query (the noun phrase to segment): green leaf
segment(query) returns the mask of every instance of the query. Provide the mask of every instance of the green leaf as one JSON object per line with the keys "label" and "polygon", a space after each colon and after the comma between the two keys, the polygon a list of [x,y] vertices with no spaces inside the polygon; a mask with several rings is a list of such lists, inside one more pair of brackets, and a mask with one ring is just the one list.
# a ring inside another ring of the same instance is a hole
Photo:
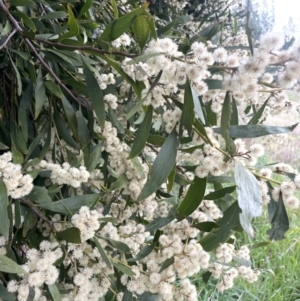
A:
{"label": "green leaf", "polygon": [[62,298],[60,293],[56,285],[54,284],[50,285],[48,285],[48,288],[51,295],[53,299],[53,301],[62,301]]}
{"label": "green leaf", "polygon": [[55,124],[59,137],[65,141],[68,144],[76,149],[78,149],[78,145],[77,144],[71,135],[70,132],[62,119],[56,108],[54,106],[54,120]]}
{"label": "green leaf", "polygon": [[226,94],[222,109],[221,122],[221,134],[225,141],[227,150],[230,154],[234,154],[235,152],[235,145],[233,141],[229,136],[230,119],[231,117],[232,111],[231,107],[232,99],[232,93],[228,91],[227,90]]}
{"label": "green leaf", "polygon": [[125,174],[123,174],[119,176],[115,182],[114,181],[110,187],[111,192],[112,191],[116,189],[118,189],[122,187],[127,183],[129,182]]}
{"label": "green leaf", "polygon": [[260,108],[254,115],[248,123],[248,125],[253,124],[258,124],[259,121],[269,100],[271,96],[271,94],[269,97]]}
{"label": "green leaf", "polygon": [[[230,126],[229,131],[229,136],[233,138],[254,138],[269,135],[278,134],[282,134],[291,132],[295,129],[298,124],[298,123],[291,126],[283,127],[278,126],[258,125],[246,125]],[[213,129],[215,133],[220,134],[221,132],[220,128],[213,128]]]}
{"label": "green leaf", "polygon": [[156,244],[157,243],[153,243],[151,244],[146,246],[141,249],[135,257],[136,258],[132,258],[127,261],[129,262],[133,262],[138,261],[148,256],[153,250]]}
{"label": "green leaf", "polygon": [[88,93],[92,104],[92,106],[95,112],[99,123],[102,128],[104,128],[105,118],[105,107],[102,92],[96,79],[94,75],[87,65],[83,59],[82,58],[83,67],[86,80],[87,84]]}
{"label": "green leaf", "polygon": [[68,121],[69,126],[75,138],[78,142],[78,128],[77,123],[76,114],[74,109],[68,100],[64,97],[62,98],[62,102],[65,114]]}
{"label": "green leaf", "polygon": [[162,146],[164,143],[166,139],[165,137],[157,135],[152,135],[150,134],[147,139],[147,142],[154,145],[158,146]]}
{"label": "green leaf", "polygon": [[124,265],[125,264],[114,262],[112,262],[113,266],[125,274],[131,277],[134,277],[135,275],[135,274],[129,267]]}
{"label": "green leaf", "polygon": [[111,264],[110,261],[105,252],[105,250],[104,250],[99,242],[95,236],[93,239],[98,250],[103,260],[109,268],[111,268]]}
{"label": "green leaf", "polygon": [[13,260],[3,255],[0,255],[0,271],[2,272],[14,274],[27,274],[27,272]]}
{"label": "green leaf", "polygon": [[250,12],[249,10],[246,14],[246,26],[245,24],[246,33],[248,41],[250,51],[253,57],[254,53],[254,50],[252,36],[252,29],[250,27]]}
{"label": "green leaf", "polygon": [[35,119],[37,119],[43,107],[46,102],[45,86],[44,84],[42,71],[40,66],[37,77],[37,84],[35,88]]}
{"label": "green leaf", "polygon": [[31,30],[35,32],[36,30],[36,28],[33,22],[28,16],[23,13],[19,11],[16,11],[12,12],[12,15],[20,17],[23,21],[26,26]]}
{"label": "green leaf", "polygon": [[127,244],[124,243],[120,241],[118,241],[111,239],[106,239],[109,244],[113,247],[120,251],[121,252],[126,254],[130,254],[130,249]]}
{"label": "green leaf", "polygon": [[186,195],[183,200],[180,204],[178,208],[177,213],[179,217],[178,220],[181,220],[185,218],[194,212],[198,207],[203,199],[204,193],[205,195],[206,185],[206,178],[200,178],[196,176],[195,177],[186,194]]}
{"label": "green leaf", "polygon": [[279,199],[277,203],[277,207],[274,215],[271,222],[271,227],[267,232],[270,238],[270,240],[280,240],[286,237],[283,235],[288,231],[289,227],[289,221],[287,213],[284,204],[282,196],[282,192],[280,192]]}
{"label": "green leaf", "polygon": [[175,181],[176,169],[176,168],[175,165],[168,177],[167,186],[167,190],[169,193],[172,189]]}
{"label": "green leaf", "polygon": [[223,216],[217,223],[219,226],[219,228],[212,231],[207,235],[200,240],[199,242],[205,251],[211,251],[215,249],[219,246],[220,243],[223,243],[227,241],[231,233],[231,231],[239,222],[239,214],[241,211],[238,205],[238,202],[235,202],[225,211]]}
{"label": "green leaf", "polygon": [[168,224],[172,222],[176,217],[176,213],[177,205],[175,205],[170,211],[168,216],[166,217],[159,217],[153,220],[148,224],[146,225],[145,230],[146,232],[156,230],[163,227]]}
{"label": "green leaf", "polygon": [[34,203],[40,204],[52,202],[52,200],[48,193],[48,191],[45,187],[35,186],[34,186],[30,193],[30,194],[27,195],[26,198],[27,199]]}
{"label": "green leaf", "polygon": [[159,273],[160,273],[164,270],[170,266],[174,263],[174,258],[175,257],[166,259],[162,265],[160,271],[159,269]]}
{"label": "green leaf", "polygon": [[86,0],[84,3],[84,4],[81,9],[78,15],[78,19],[82,16],[87,12],[88,12],[88,11],[92,4],[93,0]]}
{"label": "green leaf", "polygon": [[157,33],[158,36],[162,35],[169,31],[177,22],[177,19],[174,19],[174,20],[165,26],[158,28]]}
{"label": "green leaf", "polygon": [[10,221],[8,217],[8,213],[7,208],[9,204],[7,192],[7,189],[4,183],[2,178],[0,178],[0,231],[3,236],[5,236],[6,240],[9,237]]}
{"label": "green leaf", "polygon": [[22,82],[20,74],[17,68],[12,59],[10,59],[11,63],[16,74],[17,84],[17,95],[20,96],[22,92]]}
{"label": "green leaf", "polygon": [[230,125],[238,125],[239,123],[238,112],[237,105],[236,101],[234,97],[232,97],[232,112],[230,120]]}
{"label": "green leaf", "polygon": [[152,166],[150,173],[149,178],[137,199],[138,202],[146,198],[156,191],[164,182],[170,173],[173,168],[174,167],[177,153],[177,137],[175,128],[168,137],[162,146]]}
{"label": "green leaf", "polygon": [[148,16],[144,15],[139,15],[141,16],[136,17],[132,25],[132,30],[138,43],[140,47],[142,53],[146,44],[149,39],[150,35],[150,29],[148,21]]}
{"label": "green leaf", "polygon": [[67,32],[60,36],[59,41],[61,41],[64,39],[71,38],[78,35],[79,33],[79,26],[76,20],[72,11],[71,7],[68,4],[68,13],[69,17],[68,20],[68,24],[69,32]]}
{"label": "green leaf", "polygon": [[56,233],[56,237],[58,241],[64,240],[67,242],[73,243],[76,244],[80,244],[81,242],[80,230],[78,228],[74,227],[71,227],[67,229]]}
{"label": "green leaf", "polygon": [[84,195],[76,196],[61,200],[55,202],[39,204],[38,206],[48,210],[51,211],[64,214],[74,213],[78,211],[82,206],[86,206],[90,207],[98,200],[99,196],[100,195],[94,194],[86,194],[88,195]]}
{"label": "green leaf", "polygon": [[187,78],[185,85],[184,97],[184,101],[182,109],[181,119],[180,120],[179,137],[181,137],[183,132],[183,130],[187,130],[189,135],[191,135],[192,130],[192,126],[194,122],[194,101],[192,92],[189,80]]}
{"label": "green leaf", "polygon": [[153,112],[153,107],[150,105],[147,110],[145,117],[141,125],[136,133],[136,136],[133,143],[129,156],[129,158],[132,158],[136,156],[143,150],[145,145],[151,128]]}
{"label": "green leaf", "polygon": [[132,65],[130,64],[135,64],[140,62],[145,61],[150,58],[163,55],[167,55],[166,54],[162,52],[158,52],[156,53],[148,53],[140,55],[128,62],[127,64]]}
{"label": "green leaf", "polygon": [[27,87],[25,91],[24,91],[19,105],[18,112],[18,124],[21,128],[22,133],[25,140],[27,143],[28,137],[28,130],[27,111],[29,110],[33,96],[33,87],[32,82],[30,82]]}
{"label": "green leaf", "polygon": [[12,6],[33,6],[35,5],[34,1],[30,0],[10,0],[9,5]]}
{"label": "green leaf", "polygon": [[68,17],[68,13],[67,13],[64,11],[56,11],[49,13],[39,17],[39,19],[43,20],[50,19],[55,19],[64,18]]}
{"label": "green leaf", "polygon": [[104,30],[100,38],[104,41],[109,42],[113,41],[120,37],[126,30],[128,30],[135,18],[144,12],[144,8],[139,8],[134,10],[122,17],[108,24]]}
{"label": "green leaf", "polygon": [[227,194],[229,194],[235,191],[236,190],[236,186],[231,186],[229,187],[223,188],[215,191],[206,195],[205,195],[203,199],[208,200],[215,200],[219,199],[223,197]]}
{"label": "green leaf", "polygon": [[90,154],[90,144],[91,140],[90,136],[90,132],[87,125],[80,108],[78,114],[77,120],[78,128],[78,135],[79,143],[84,154],[84,160],[86,163],[88,159]]}
{"label": "green leaf", "polygon": [[126,289],[125,289],[122,299],[122,301],[133,301],[133,296],[132,292],[131,292]]}
{"label": "green leaf", "polygon": [[13,294],[8,292],[6,287],[1,284],[0,285],[0,298],[5,301],[15,301],[17,300],[15,295]]}
{"label": "green leaf", "polygon": [[100,162],[101,155],[102,151],[102,144],[98,144],[94,146],[93,147],[89,157],[88,158],[86,163],[85,161],[85,165],[88,171],[91,172],[93,171]]}
{"label": "green leaf", "polygon": [[214,229],[220,228],[219,227],[219,225],[214,222],[208,221],[206,222],[202,222],[197,224],[193,224],[192,227],[196,228],[201,231],[206,232],[210,232]]}

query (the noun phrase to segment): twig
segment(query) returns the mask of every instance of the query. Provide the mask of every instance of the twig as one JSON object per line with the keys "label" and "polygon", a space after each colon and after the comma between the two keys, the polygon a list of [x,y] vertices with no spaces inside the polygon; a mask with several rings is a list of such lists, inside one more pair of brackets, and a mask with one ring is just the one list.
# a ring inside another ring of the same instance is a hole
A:
{"label": "twig", "polygon": [[96,48],[92,46],[81,46],[67,45],[59,43],[51,42],[50,41],[38,38],[35,38],[35,40],[39,42],[50,46],[68,49],[73,50],[91,51],[102,54],[110,54],[124,56],[130,58],[134,58],[138,56],[137,54],[130,54],[125,52],[115,51],[108,51]]}
{"label": "twig", "polygon": [[86,104],[81,102],[62,82],[39,54],[29,39],[24,37],[22,28],[20,27],[18,23],[10,13],[7,9],[3,2],[3,0],[0,0],[0,8],[6,16],[16,31],[20,33],[23,39],[28,46],[32,51],[36,57],[40,62],[42,65],[49,73],[55,80],[60,87],[71,97],[77,102],[81,105],[82,105],[86,107],[88,106]]}
{"label": "twig", "polygon": [[7,44],[14,34],[17,32],[15,28],[9,35],[5,41],[0,47],[0,49],[3,49]]}
{"label": "twig", "polygon": [[21,203],[25,204],[37,215],[48,224],[51,228],[53,232],[56,232],[56,230],[54,226],[54,223],[47,218],[42,212],[41,210],[36,207],[29,201],[23,198],[19,199]]}

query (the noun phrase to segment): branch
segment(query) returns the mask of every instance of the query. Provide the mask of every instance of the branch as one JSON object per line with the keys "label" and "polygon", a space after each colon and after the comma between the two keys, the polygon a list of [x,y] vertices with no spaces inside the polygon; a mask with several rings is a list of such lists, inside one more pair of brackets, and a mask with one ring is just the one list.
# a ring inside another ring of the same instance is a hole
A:
{"label": "branch", "polygon": [[7,9],[3,2],[3,0],[0,0],[0,8],[15,29],[16,31],[20,33],[23,39],[28,46],[42,65],[49,73],[55,80],[60,87],[73,99],[81,105],[86,107],[88,106],[84,103],[83,103],[67,88],[53,71],[39,54],[29,39],[24,37],[22,28],[20,27],[18,23],[10,13]]}
{"label": "branch", "polygon": [[15,33],[17,32],[15,28],[9,35],[3,44],[0,46],[0,50],[4,48]]}
{"label": "branch", "polygon": [[56,230],[54,226],[54,223],[47,218],[42,212],[41,210],[36,207],[29,201],[23,198],[19,199],[21,203],[25,204],[38,216],[48,224],[51,228],[53,232],[56,232]]}
{"label": "branch", "polygon": [[134,58],[138,56],[137,54],[130,54],[125,52],[115,51],[108,51],[100,49],[90,46],[79,46],[67,45],[59,43],[51,42],[50,41],[38,38],[35,38],[35,40],[39,42],[50,46],[63,48],[66,49],[74,50],[91,51],[102,54],[110,54],[123,56],[131,58]]}

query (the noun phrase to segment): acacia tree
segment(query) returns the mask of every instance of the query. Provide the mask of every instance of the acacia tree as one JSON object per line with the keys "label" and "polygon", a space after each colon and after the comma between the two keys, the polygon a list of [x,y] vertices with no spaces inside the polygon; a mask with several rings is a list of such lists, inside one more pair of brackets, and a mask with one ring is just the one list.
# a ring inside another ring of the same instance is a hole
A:
{"label": "acacia tree", "polygon": [[[0,177],[0,299],[5,300],[64,300],[198,300],[197,291],[190,278],[202,273],[203,282],[212,281],[221,292],[232,287],[236,276],[251,282],[257,280],[260,270],[251,268],[249,246],[235,247],[234,232],[245,230],[251,238],[255,235],[250,221],[267,208],[271,223],[269,233],[270,239],[282,239],[289,226],[285,206],[297,209],[300,202],[293,194],[300,185],[300,177],[295,169],[285,164],[275,164],[271,168],[255,164],[265,149],[252,138],[291,132],[296,126],[273,126],[268,123],[268,116],[293,111],[294,107],[283,90],[297,87],[299,70],[299,43],[281,51],[285,39],[275,34],[265,35],[259,44],[252,41],[248,10],[236,1],[214,1],[198,5],[193,20],[187,3],[155,1],[151,3],[136,0],[122,1],[100,1],[0,0],[1,39],[0,54],[1,62]],[[282,183],[272,179],[273,171],[285,177]],[[272,74],[265,71],[268,66],[276,70]]]}

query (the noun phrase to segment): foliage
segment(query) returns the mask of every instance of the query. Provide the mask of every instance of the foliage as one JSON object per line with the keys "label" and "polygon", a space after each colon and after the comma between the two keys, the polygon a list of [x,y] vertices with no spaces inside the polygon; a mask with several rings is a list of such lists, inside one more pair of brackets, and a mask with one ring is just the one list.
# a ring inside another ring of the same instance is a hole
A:
{"label": "foliage", "polygon": [[[245,245],[236,247],[234,233],[245,230],[253,237],[250,219],[259,215],[263,204],[267,206],[270,222],[270,239],[282,239],[289,226],[285,206],[296,209],[300,206],[294,192],[300,185],[300,178],[292,167],[280,163],[270,167],[255,165],[264,152],[262,145],[244,139],[292,132],[296,125],[275,126],[267,123],[269,115],[291,112],[294,108],[282,89],[297,88],[299,65],[299,46],[293,44],[288,51],[282,50],[284,39],[271,34],[264,36],[259,44],[252,40],[248,9],[235,1],[214,1],[202,4],[168,1],[101,1],[0,0],[1,39],[0,54],[1,73],[0,166],[0,271],[1,277],[0,298],[4,300],[119,300],[198,300],[197,290],[190,278],[201,271],[205,285],[214,283],[220,292],[232,287],[234,279],[239,277],[249,282],[257,280],[260,270],[251,266],[249,247]],[[272,172],[283,174],[284,182],[272,179]],[[269,65],[274,74],[266,72]]]}

